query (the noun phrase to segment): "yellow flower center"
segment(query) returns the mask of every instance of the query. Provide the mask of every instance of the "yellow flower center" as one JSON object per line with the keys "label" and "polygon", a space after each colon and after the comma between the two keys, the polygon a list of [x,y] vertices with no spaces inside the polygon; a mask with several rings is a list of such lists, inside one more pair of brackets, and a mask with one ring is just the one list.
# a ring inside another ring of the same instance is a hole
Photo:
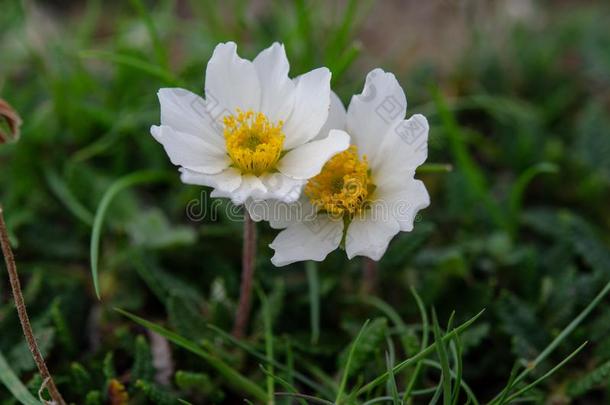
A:
{"label": "yellow flower center", "polygon": [[351,146],[349,149],[336,155],[328,161],[322,169],[321,173],[309,180],[304,190],[313,205],[319,209],[324,210],[333,216],[342,217],[346,216],[351,217],[365,209],[370,196],[374,189],[369,173],[367,160],[365,155],[360,159],[355,146]]}
{"label": "yellow flower center", "polygon": [[271,123],[263,113],[255,113],[249,110],[245,112],[238,109],[236,114],[225,116],[224,121],[224,135],[228,154],[232,160],[234,165],[244,173],[260,175],[273,169],[280,158],[285,136],[282,131],[283,122]]}

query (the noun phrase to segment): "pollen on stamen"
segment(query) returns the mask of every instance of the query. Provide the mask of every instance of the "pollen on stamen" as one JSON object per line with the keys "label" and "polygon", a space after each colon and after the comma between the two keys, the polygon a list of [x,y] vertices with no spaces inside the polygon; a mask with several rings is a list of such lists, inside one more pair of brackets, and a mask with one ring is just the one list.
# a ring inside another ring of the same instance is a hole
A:
{"label": "pollen on stamen", "polygon": [[244,111],[238,109],[236,114],[230,115],[224,118],[224,135],[228,154],[236,168],[245,174],[260,175],[274,169],[281,155],[285,136],[282,131],[283,122],[272,123],[262,112]]}
{"label": "pollen on stamen", "polygon": [[336,155],[328,161],[322,169],[321,173],[309,180],[304,190],[311,203],[319,209],[337,217],[347,216],[351,217],[365,209],[373,186],[370,178],[366,156],[359,158],[356,146],[352,146],[348,149]]}

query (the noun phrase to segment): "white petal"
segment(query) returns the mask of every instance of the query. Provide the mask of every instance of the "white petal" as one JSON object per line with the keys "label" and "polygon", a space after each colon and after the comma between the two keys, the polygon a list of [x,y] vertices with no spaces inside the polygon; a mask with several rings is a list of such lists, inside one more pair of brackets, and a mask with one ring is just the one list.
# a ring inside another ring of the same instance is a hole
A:
{"label": "white petal", "polygon": [[274,265],[280,267],[299,261],[310,260],[320,261],[324,260],[327,255],[338,247],[342,238],[344,225],[342,220],[332,220],[326,215],[320,215],[316,220],[293,224],[278,234],[270,246],[275,252],[271,260]]}
{"label": "white petal", "polygon": [[251,175],[241,175],[241,183],[238,188],[228,192],[224,190],[220,189],[215,190],[211,193],[211,197],[223,197],[230,198],[234,205],[239,205],[244,204],[246,200],[250,198],[257,199],[262,199],[266,198],[267,190],[265,186],[258,177]]}
{"label": "white petal", "polygon": [[294,79],[296,86],[294,108],[283,128],[286,137],[283,149],[288,150],[305,143],[315,137],[322,127],[328,117],[330,104],[330,84],[331,72],[326,68],[318,68],[300,76]]}
{"label": "white petal", "polygon": [[206,174],[200,173],[184,168],[180,168],[182,182],[188,184],[192,184],[212,187],[223,192],[230,193],[237,189],[241,183],[241,175],[239,171],[230,167],[225,170],[217,174]]}
{"label": "white petal", "polygon": [[227,168],[230,164],[230,159],[224,152],[220,152],[212,145],[204,140],[204,139],[188,133],[178,131],[168,126],[163,125],[161,126],[151,126],[151,133],[156,140],[162,144],[171,161],[175,165],[184,167],[194,171],[209,174],[215,174],[220,172]]}
{"label": "white petal", "polygon": [[295,83],[288,77],[289,67],[289,63],[285,51],[284,46],[278,43],[274,43],[273,45],[259,53],[253,62],[258,75],[261,87],[261,98],[260,111],[264,113],[270,121],[276,122],[281,120],[285,122],[293,110],[295,94]]}
{"label": "white petal", "polygon": [[161,125],[169,126],[175,130],[197,136],[203,139],[219,150],[224,150],[225,143],[223,138],[215,126],[216,124],[213,118],[208,112],[206,108],[206,101],[201,97],[187,90],[179,88],[162,88],[157,93],[160,104],[161,114]]}
{"label": "white petal", "polygon": [[341,130],[331,130],[328,136],[324,139],[313,141],[292,150],[283,157],[278,164],[278,170],[290,177],[298,179],[308,179],[320,173],[323,166],[331,157],[345,150],[349,147],[350,139],[349,135],[345,132]]}
{"label": "white petal", "polygon": [[291,203],[297,200],[306,181],[293,179],[279,173],[272,174],[266,174],[258,177],[253,175],[242,175],[242,182],[240,187],[229,192],[222,190],[214,190],[211,194],[212,197],[230,198],[235,205],[247,204],[250,201],[263,204],[268,200],[276,200]]}
{"label": "white petal", "polygon": [[260,178],[261,182],[265,185],[267,192],[264,199],[276,199],[287,203],[291,203],[295,201],[300,197],[302,189],[306,182],[306,180],[292,178],[279,172],[269,173],[261,175]]}
{"label": "white petal", "polygon": [[325,138],[328,134],[331,129],[338,129],[345,130],[346,122],[346,110],[342,102],[335,92],[331,90],[330,103],[330,108],[328,118],[316,137],[314,138],[315,140]]}
{"label": "white petal", "polygon": [[345,245],[347,255],[350,260],[356,256],[366,256],[377,261],[382,257],[386,250],[391,239],[399,232],[400,228],[398,223],[394,218],[375,214],[380,211],[383,215],[383,210],[372,210],[367,211],[363,216],[356,216],[348,226]]}
{"label": "white petal", "polygon": [[405,117],[407,103],[405,95],[393,73],[387,73],[380,69],[376,69],[368,73],[362,94],[353,96],[347,111],[347,132],[353,137],[352,142],[359,148],[359,152],[368,156],[370,162],[375,160],[379,146],[388,130]]}
{"label": "white petal", "polygon": [[207,66],[205,81],[206,107],[209,113],[220,123],[225,115],[235,113],[236,109],[260,111],[261,89],[256,69],[252,62],[241,58],[237,55],[236,44],[232,42],[228,42],[217,45]]}
{"label": "white petal", "polygon": [[402,120],[392,127],[389,132],[384,138],[382,145],[380,147],[379,159],[371,162],[372,170],[379,173],[378,178],[394,178],[403,173],[412,172],[427,159],[427,149],[429,127],[427,119],[422,114],[416,114],[407,120]]}
{"label": "white petal", "polygon": [[268,221],[271,227],[275,229],[282,229],[294,224],[311,221],[315,220],[317,215],[315,207],[310,203],[308,197],[302,196],[298,201],[291,203],[287,203],[277,200],[269,200],[255,201],[251,199],[246,201],[245,205],[254,221]]}
{"label": "white petal", "polygon": [[415,218],[418,212],[430,205],[430,197],[423,182],[412,177],[414,173],[411,173],[410,177],[397,179],[377,188],[376,193],[378,200],[375,204],[382,204],[385,215],[377,216],[385,218],[389,215],[398,221],[401,231],[407,232],[412,231]]}

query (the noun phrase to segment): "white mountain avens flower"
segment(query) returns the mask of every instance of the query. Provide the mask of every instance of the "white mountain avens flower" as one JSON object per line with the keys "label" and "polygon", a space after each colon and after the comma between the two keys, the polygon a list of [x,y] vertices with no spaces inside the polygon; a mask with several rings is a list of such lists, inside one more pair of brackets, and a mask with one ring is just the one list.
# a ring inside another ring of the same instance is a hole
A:
{"label": "white mountain avens flower", "polygon": [[178,166],[184,183],[214,187],[211,197],[228,197],[236,204],[242,204],[249,198],[256,201],[272,198],[288,202],[297,200],[306,181],[319,173],[326,161],[349,146],[349,136],[341,131],[332,131],[322,138],[314,139],[327,119],[330,102],[330,71],[326,68],[319,68],[292,79],[288,77],[289,65],[283,45],[276,43],[259,53],[252,62],[238,57],[236,43],[228,42],[217,45],[207,66],[205,77],[205,99],[187,90],[176,88],[162,88],[158,93],[161,110],[161,125],[151,127],[151,134],[165,149],[172,163]]}
{"label": "white mountain avens flower", "polygon": [[250,204],[249,209],[255,219],[268,219],[272,227],[282,230],[269,246],[276,252],[271,260],[275,266],[283,266],[297,261],[310,260],[320,261],[340,246],[344,246],[348,259],[363,255],[377,261],[383,256],[392,238],[399,232],[412,230],[417,212],[430,204],[429,196],[423,182],[414,178],[416,168],[427,159],[428,122],[424,116],[417,114],[405,120],[406,104],[405,94],[393,74],[376,69],[368,74],[363,93],[353,96],[347,111],[333,92],[330,116],[321,133],[332,128],[345,130],[351,137],[351,147],[330,159],[319,174],[309,180],[299,201],[289,204],[276,201],[264,205]]}

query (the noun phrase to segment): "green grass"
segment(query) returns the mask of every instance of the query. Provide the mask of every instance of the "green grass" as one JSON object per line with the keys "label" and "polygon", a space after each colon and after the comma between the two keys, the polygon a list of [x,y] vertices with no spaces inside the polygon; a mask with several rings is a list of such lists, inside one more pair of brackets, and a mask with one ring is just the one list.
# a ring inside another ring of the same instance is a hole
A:
{"label": "green grass", "polygon": [[[551,398],[568,403],[605,403],[610,401],[610,300],[610,117],[610,53],[606,3],[557,7],[538,4],[545,16],[536,23],[505,21],[489,33],[476,18],[463,38],[466,45],[448,64],[407,47],[410,42],[373,18],[389,6],[380,1],[265,1],[255,15],[246,0],[176,2],[172,0],[116,2],[88,1],[86,6],[54,10],[54,27],[28,2],[7,2],[0,13],[0,94],[18,110],[24,122],[19,143],[0,146],[0,194],[34,330],[61,392],[72,404],[106,404],[108,382],[115,377],[125,384],[132,404],[222,403],[423,404],[505,404],[526,401],[543,404]],[[275,40],[285,43],[294,76],[323,65],[333,70],[332,84],[344,102],[361,89],[366,73],[377,66],[394,72],[407,92],[410,113],[425,113],[430,123],[429,159],[416,175],[426,183],[433,203],[417,217],[414,232],[398,235],[379,264],[379,279],[375,295],[362,294],[362,261],[347,261],[344,252],[334,252],[322,263],[301,263],[277,270],[270,263],[269,244],[276,233],[265,224],[257,225],[259,236],[256,281],[258,288],[247,338],[238,341],[230,335],[240,282],[241,225],[223,201],[216,218],[188,219],[187,208],[204,211],[214,203],[207,188],[183,185],[160,145],[149,134],[150,125],[159,123],[158,88],[178,85],[200,93],[206,63],[216,43],[235,39],[243,56],[251,58]],[[36,403],[41,382],[20,331],[6,275],[0,281],[0,404]],[[166,338],[172,361],[160,361],[169,354],[149,330]],[[375,47],[381,36],[392,45],[388,54]],[[419,50],[434,47],[421,32]]]}

